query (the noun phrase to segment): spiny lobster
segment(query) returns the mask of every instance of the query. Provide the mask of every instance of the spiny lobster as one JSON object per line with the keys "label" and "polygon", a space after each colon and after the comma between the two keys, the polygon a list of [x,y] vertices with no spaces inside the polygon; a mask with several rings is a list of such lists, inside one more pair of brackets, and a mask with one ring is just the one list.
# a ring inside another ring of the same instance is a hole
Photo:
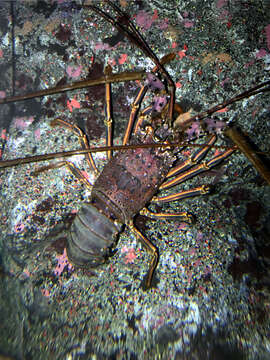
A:
{"label": "spiny lobster", "polygon": [[[123,225],[127,225],[152,256],[146,281],[146,288],[150,287],[159,257],[158,248],[134,226],[133,217],[139,213],[154,219],[180,219],[191,224],[194,218],[188,212],[166,213],[154,213],[146,207],[150,202],[160,204],[202,194],[208,193],[210,188],[206,185],[164,196],[157,194],[161,190],[168,189],[214,167],[228,157],[239,147],[249,158],[267,181],[270,182],[270,174],[258,156],[252,151],[242,135],[233,128],[226,128],[225,133],[237,144],[205,162],[201,162],[217,139],[215,134],[184,162],[177,162],[178,154],[187,143],[183,139],[183,131],[195,121],[200,122],[206,117],[230,104],[263,91],[269,91],[269,80],[245,92],[206,111],[181,121],[181,109],[175,102],[175,85],[164,65],[173,59],[174,55],[169,55],[159,60],[127,15],[113,2],[105,1],[118,15],[120,19],[115,19],[106,11],[94,5],[89,4],[82,7],[94,11],[115,27],[122,33],[148,57],[154,62],[155,66],[151,73],[137,72],[117,74],[112,74],[110,66],[106,67],[104,77],[92,80],[79,82],[33,93],[2,99],[0,103],[7,103],[104,83],[106,88],[106,102],[105,106],[107,134],[107,146],[97,151],[107,151],[108,162],[99,174],[92,153],[96,150],[89,147],[87,138],[79,127],[61,119],[55,119],[50,125],[66,127],[78,136],[82,150],[74,151],[73,154],[84,153],[89,166],[98,176],[94,184],[90,184],[83,174],[72,162],[64,160],[39,168],[34,174],[64,166],[76,177],[92,190],[90,199],[82,205],[67,233],[67,254],[72,263],[81,267],[95,267],[103,263],[111,254]],[[112,146],[112,112],[110,83],[117,81],[124,81],[138,79],[144,82],[132,105],[130,115],[121,146]],[[70,152],[46,155],[0,162],[0,168],[35,161],[73,155]],[[139,109],[146,93],[149,89],[155,94],[152,104],[141,111]],[[113,155],[114,149],[119,151]]]}

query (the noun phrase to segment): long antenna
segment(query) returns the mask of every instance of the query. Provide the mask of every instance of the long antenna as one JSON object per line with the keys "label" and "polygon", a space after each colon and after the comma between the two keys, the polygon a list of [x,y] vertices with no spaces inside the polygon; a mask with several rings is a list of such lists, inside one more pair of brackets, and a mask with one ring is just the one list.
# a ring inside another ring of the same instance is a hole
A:
{"label": "long antenna", "polygon": [[155,64],[157,68],[162,74],[168,82],[168,86],[170,93],[169,116],[169,120],[172,125],[175,97],[175,84],[163,65],[160,62],[158,58],[149,46],[143,37],[136,28],[130,19],[130,17],[125,13],[116,5],[112,1],[106,0],[104,1],[116,11],[121,18],[121,22],[115,19],[110,15],[98,7],[94,5],[83,5],[83,7],[92,9],[93,11],[97,13],[107,21],[109,22],[124,34],[127,38],[144,52]]}

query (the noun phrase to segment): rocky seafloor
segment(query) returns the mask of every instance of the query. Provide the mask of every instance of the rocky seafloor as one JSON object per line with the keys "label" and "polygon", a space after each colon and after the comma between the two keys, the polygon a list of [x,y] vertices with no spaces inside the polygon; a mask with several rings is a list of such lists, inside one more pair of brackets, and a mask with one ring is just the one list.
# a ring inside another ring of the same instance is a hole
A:
{"label": "rocky seafloor", "polygon": [[[162,207],[151,207],[156,211],[188,211],[196,217],[195,224],[187,225],[179,221],[159,221],[140,216],[136,217],[135,224],[159,249],[160,257],[152,288],[145,292],[142,284],[148,269],[150,257],[128,228],[121,233],[114,256],[105,264],[93,270],[82,270],[71,266],[65,256],[65,238],[52,241],[52,234],[56,224],[67,223],[91,193],[66,168],[54,169],[32,177],[31,172],[42,164],[33,164],[1,169],[0,220],[0,354],[15,359],[230,359],[266,360],[270,358],[269,323],[270,189],[244,155],[237,151],[225,163],[178,186],[174,192],[209,183],[213,189],[211,194],[173,202]],[[129,14],[159,58],[170,52],[176,52],[176,58],[166,67],[176,84],[176,98],[185,111],[199,112],[269,79],[270,59],[270,9],[267,1],[135,1],[122,0],[116,3]],[[0,97],[34,91],[87,78],[102,76],[105,64],[111,63],[114,72],[151,69],[154,65],[119,32],[90,10],[81,9],[81,1],[32,1],[0,2]],[[49,127],[52,119],[59,118],[77,124],[85,131],[92,146],[105,146],[104,105],[104,85],[0,106],[0,122],[3,160],[80,148],[77,137],[68,130]],[[263,161],[268,165],[270,122],[269,92],[240,101],[216,116],[215,121],[234,122],[250,140],[256,150],[263,152]],[[121,140],[138,84],[127,82],[112,85],[116,144]],[[83,156],[70,157],[82,170],[89,171]],[[99,153],[94,156],[100,170],[106,162],[105,153]],[[221,132],[217,145],[229,145],[229,141]],[[108,9],[101,1],[94,4]]]}

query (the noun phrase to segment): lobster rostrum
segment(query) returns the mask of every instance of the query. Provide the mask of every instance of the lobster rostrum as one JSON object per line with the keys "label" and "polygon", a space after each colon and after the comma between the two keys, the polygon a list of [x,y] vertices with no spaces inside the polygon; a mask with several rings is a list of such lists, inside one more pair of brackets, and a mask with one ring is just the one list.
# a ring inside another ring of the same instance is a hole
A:
{"label": "lobster rostrum", "polygon": [[[178,153],[183,147],[182,137],[183,129],[196,119],[198,121],[231,103],[265,90],[269,82],[260,85],[195,117],[191,117],[175,129],[175,117],[181,111],[175,103],[175,85],[164,66],[174,55],[167,56],[160,60],[156,56],[128,17],[112,1],[105,1],[125,22],[113,18],[109,13],[91,4],[82,6],[97,13],[116,27],[134,44],[138,47],[154,62],[155,66],[151,73],[145,74],[141,72],[120,75],[114,77],[109,66],[105,70],[104,79],[99,79],[99,83],[104,83],[106,88],[106,110],[107,142],[106,147],[108,162],[99,174],[86,137],[80,128],[61,119],[55,119],[50,125],[68,128],[78,136],[83,152],[90,167],[96,173],[97,179],[92,185],[72,162],[64,160],[40,168],[33,173],[36,175],[43,171],[64,166],[76,177],[91,189],[91,198],[83,204],[67,232],[67,254],[72,263],[80,267],[95,267],[105,262],[111,254],[124,225],[128,226],[150,254],[151,258],[145,286],[150,288],[159,257],[158,248],[134,226],[133,218],[139,213],[153,219],[179,219],[190,224],[194,221],[192,214],[186,212],[168,213],[155,213],[146,208],[151,202],[160,204],[208,193],[210,188],[205,185],[168,195],[160,195],[159,191],[168,189],[200,173],[211,169],[229,156],[239,147],[250,159],[267,181],[270,181],[269,172],[254,153],[250,149],[241,136],[232,129],[227,129],[227,134],[238,145],[227,149],[209,160],[202,162],[211,147],[213,147],[216,140],[216,134],[210,135],[207,142],[196,151],[184,162],[178,162]],[[112,125],[111,94],[110,83],[122,80],[141,79],[143,83],[132,105],[129,120],[124,134],[122,148],[112,146]],[[67,86],[44,90],[33,94],[4,99],[0,103],[4,103],[69,90]],[[4,161],[0,163],[1,167],[32,161],[37,161],[50,158],[48,156],[35,156],[28,160]],[[154,94],[153,101],[151,105],[140,111],[140,106],[148,89]],[[83,87],[93,85],[85,82],[76,87]],[[113,155],[112,150],[116,148],[120,150]],[[62,157],[69,154],[60,153]]]}

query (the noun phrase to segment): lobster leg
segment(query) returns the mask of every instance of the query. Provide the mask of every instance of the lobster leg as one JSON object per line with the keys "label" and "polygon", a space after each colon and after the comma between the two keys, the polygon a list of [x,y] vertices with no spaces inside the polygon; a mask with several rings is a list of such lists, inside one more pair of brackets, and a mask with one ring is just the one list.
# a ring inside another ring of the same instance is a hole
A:
{"label": "lobster leg", "polygon": [[[106,131],[106,145],[110,147],[112,146],[113,139],[112,136],[112,126],[113,122],[112,115],[112,111],[111,90],[111,82],[110,84],[109,82],[105,84],[105,113],[106,117],[104,121],[107,130]],[[104,72],[106,76],[112,74],[112,69],[110,65],[107,65]],[[107,154],[107,159],[110,160],[112,156],[112,151],[108,149]]]}
{"label": "lobster leg", "polygon": [[214,144],[217,138],[214,134],[208,141],[205,146],[201,148],[190,156],[189,158],[177,166],[173,167],[168,173],[166,178],[167,178],[178,175],[180,173],[182,173],[201,161],[207,154],[210,148],[210,146]]}
{"label": "lobster leg", "polygon": [[62,168],[60,167],[66,166],[69,171],[79,180],[85,184],[85,185],[91,189],[92,189],[93,186],[87,179],[83,174],[72,162],[66,161],[61,161],[45,166],[39,168],[31,173],[31,175],[36,176],[40,173],[51,169]]}
{"label": "lobster leg", "polygon": [[153,107],[149,106],[148,107],[144,109],[141,111],[135,126],[134,130],[134,134],[136,134],[141,126],[142,126],[143,121],[147,115],[151,112],[152,108]]}
{"label": "lobster leg", "polygon": [[146,280],[146,288],[150,288],[154,272],[157,266],[159,258],[159,255],[157,247],[151,243],[151,241],[146,238],[134,225],[133,221],[131,221],[128,225],[131,230],[138,239],[145,247],[148,252],[152,255],[152,258],[150,264],[149,269]]}
{"label": "lobster leg", "polygon": [[126,145],[130,139],[130,137],[134,123],[135,122],[139,107],[147,90],[147,86],[142,86],[139,91],[131,107],[132,108],[127,126],[125,132],[123,140],[123,145]]}
{"label": "lobster leg", "polygon": [[[148,79],[148,84],[142,86],[136,96],[134,101],[132,105],[132,108],[127,126],[124,136],[123,141],[123,145],[125,145],[129,142],[133,127],[136,120],[139,108],[147,90],[148,90],[150,84],[150,88],[151,86],[151,80]],[[147,115],[151,112],[153,108],[152,106],[148,106],[148,107],[141,111],[138,119],[135,126],[134,133],[136,134],[141,125],[144,118]],[[173,60],[175,58],[175,54],[171,53],[166,55],[160,60],[160,64],[164,65],[169,62]],[[151,72],[154,73],[159,70],[157,66],[155,66],[152,70]],[[164,86],[163,85],[158,79],[157,83],[161,86]],[[152,82],[155,82],[156,78],[155,80]]]}
{"label": "lobster leg", "polygon": [[[70,130],[76,135],[78,136],[81,145],[83,149],[89,149],[89,144],[86,136],[80,128],[76,125],[71,124],[65,121],[58,118],[58,119],[53,120],[50,125],[53,127],[57,126],[61,126],[66,128]],[[92,169],[96,175],[98,175],[98,171],[91,153],[88,153],[84,155],[91,170]]]}
{"label": "lobster leg", "polygon": [[163,212],[157,213],[155,213],[151,211],[145,207],[140,212],[140,214],[148,217],[152,219],[161,219],[172,220],[176,219],[181,220],[190,224],[193,223],[193,217],[190,213],[186,212],[168,213]]}
{"label": "lobster leg", "polygon": [[[37,175],[42,172],[52,169],[58,168],[66,166],[69,171],[77,178],[81,181],[88,187],[92,188],[93,185],[89,182],[83,174],[72,162],[66,161],[61,161],[41,167],[36,170],[32,172],[32,175]],[[74,134],[78,136],[81,145],[83,149],[88,150],[89,146],[88,141],[86,136],[80,128],[76,125],[71,124],[59,118],[52,121],[51,124],[52,127],[57,126],[61,126],[71,130]],[[98,175],[98,171],[91,153],[86,153],[85,156],[87,161],[90,168],[94,170],[95,174]]]}
{"label": "lobster leg", "polygon": [[[195,196],[202,195],[209,193],[210,189],[210,187],[206,185],[203,185],[198,187],[184,191],[178,192],[174,194],[166,195],[168,196],[154,197],[152,198],[151,202],[157,203],[167,202],[185,199],[186,198]],[[169,214],[168,213],[169,216],[168,217],[171,215]]]}
{"label": "lobster leg", "polygon": [[208,161],[209,162],[204,162],[192,168],[177,176],[173,179],[165,182],[160,186],[159,190],[166,189],[167,189],[178,184],[183,182],[197,175],[202,172],[209,170],[218,164],[232,154],[235,150],[235,148],[232,148],[216,156]]}

